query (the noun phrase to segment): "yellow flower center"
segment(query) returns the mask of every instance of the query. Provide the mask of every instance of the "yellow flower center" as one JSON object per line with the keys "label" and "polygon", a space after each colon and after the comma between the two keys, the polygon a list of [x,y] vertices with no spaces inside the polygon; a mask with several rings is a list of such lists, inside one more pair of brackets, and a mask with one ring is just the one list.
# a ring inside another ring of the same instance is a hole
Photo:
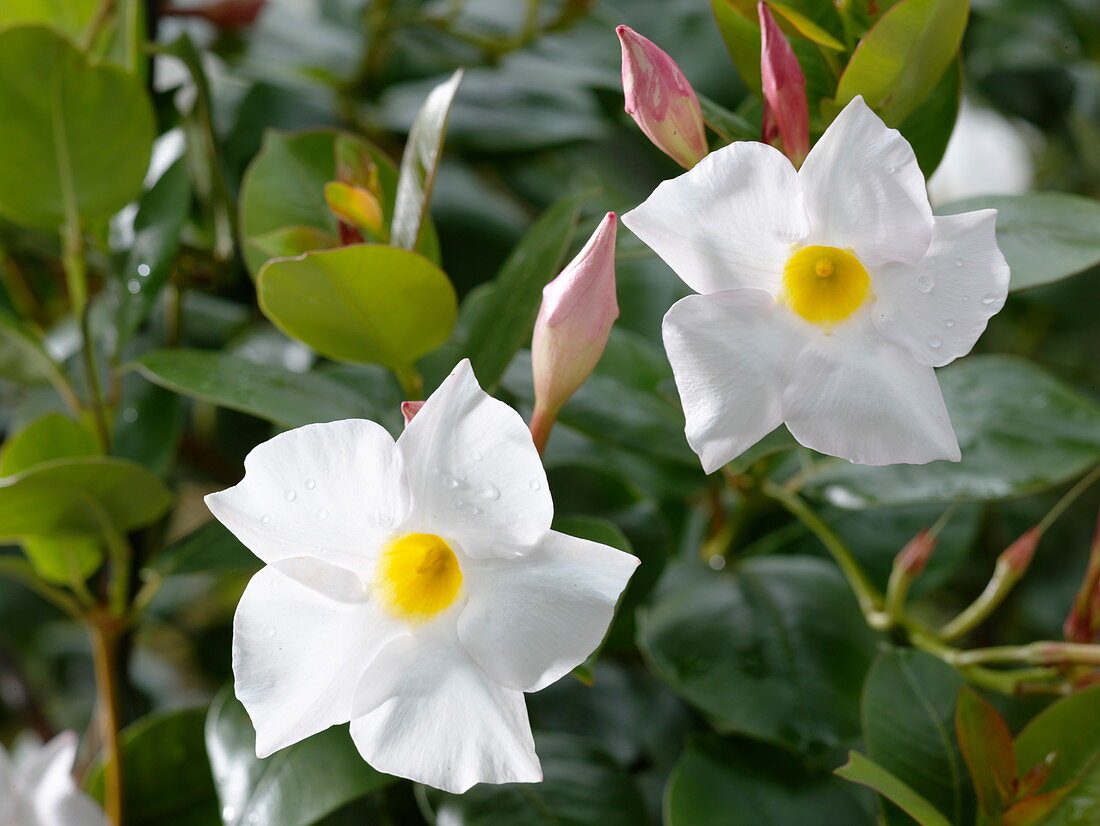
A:
{"label": "yellow flower center", "polygon": [[426,620],[449,607],[457,597],[463,581],[462,572],[455,554],[449,544],[439,536],[431,534],[411,533],[395,539],[384,550],[377,565],[375,585],[381,604],[396,617],[412,622]]}
{"label": "yellow flower center", "polygon": [[785,265],[783,280],[784,292],[783,299],[794,312],[812,323],[827,325],[844,320],[863,304],[870,294],[870,278],[858,258],[850,252],[838,248],[825,246],[809,246],[799,250],[790,257]]}

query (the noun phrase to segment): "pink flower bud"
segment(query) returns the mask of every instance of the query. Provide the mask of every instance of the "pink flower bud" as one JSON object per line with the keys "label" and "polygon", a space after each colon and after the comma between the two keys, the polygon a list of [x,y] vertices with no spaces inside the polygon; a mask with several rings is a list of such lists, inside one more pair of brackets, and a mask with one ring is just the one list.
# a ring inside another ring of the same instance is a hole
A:
{"label": "pink flower bud", "polygon": [[910,576],[915,576],[922,572],[938,543],[938,539],[929,533],[926,529],[922,529],[914,538],[910,540],[897,556],[894,563]]}
{"label": "pink flower bud", "polygon": [[1029,529],[1022,534],[999,555],[997,564],[1002,564],[1018,576],[1022,576],[1026,571],[1035,553],[1042,535],[1037,525]]}
{"label": "pink flower bud", "polygon": [[405,424],[407,426],[425,403],[424,401],[401,401],[401,411],[403,415]]}
{"label": "pink flower bud", "polygon": [[615,288],[614,263],[617,224],[615,213],[609,212],[579,254],[543,291],[543,299],[534,329],[532,348],[532,364],[536,402],[535,418],[531,424],[538,444],[544,443],[557,411],[589,376],[602,355],[613,323],[619,314]]}
{"label": "pink flower bud", "polygon": [[254,23],[268,0],[217,0],[219,1],[197,6],[180,7],[170,4],[162,10],[163,14],[173,16],[188,16],[204,18],[219,28],[226,30],[234,30],[247,27]]}
{"label": "pink flower bud", "polygon": [[758,10],[761,32],[761,73],[763,94],[765,101],[764,124],[764,141],[774,143],[777,136],[781,142],[783,150],[796,166],[800,166],[809,151],[809,119],[804,75],[790,45],[772,16],[765,2],[758,2]]}
{"label": "pink flower bud", "polygon": [[670,56],[650,41],[624,25],[616,28],[622,46],[622,80],[625,98],[625,108],[652,143],[684,167],[690,169],[708,153],[704,121],[696,94],[680,69]]}

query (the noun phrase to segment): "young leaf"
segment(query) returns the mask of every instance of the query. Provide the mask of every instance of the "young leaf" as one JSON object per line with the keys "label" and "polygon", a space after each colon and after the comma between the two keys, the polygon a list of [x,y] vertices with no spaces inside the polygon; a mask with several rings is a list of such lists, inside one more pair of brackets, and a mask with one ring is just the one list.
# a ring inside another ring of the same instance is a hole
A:
{"label": "young leaf", "polygon": [[839,51],[844,50],[844,45],[823,28],[804,14],[788,5],[777,0],[767,0],[768,7],[777,13],[792,26],[804,37],[827,48]]}
{"label": "young leaf", "polygon": [[1017,803],[1007,810],[1000,821],[998,826],[1038,826],[1049,823],[1048,819],[1057,809],[1060,805],[1075,789],[1076,782],[1055,790],[1028,798]]}
{"label": "young leaf", "polygon": [[153,134],[152,109],[140,79],[108,63],[94,64],[64,37],[42,26],[8,28],[0,33],[0,146],[4,146],[5,162],[0,165],[0,211],[12,220],[41,229],[58,229],[70,216],[89,221],[112,215],[140,193],[151,150]]}
{"label": "young leaf", "polygon": [[1092,268],[1100,263],[1100,201],[1076,194],[1052,192],[1037,192],[1018,195],[982,196],[943,206],[935,210],[939,214],[952,214],[987,208],[997,209],[997,241],[1011,268],[1010,290],[1021,290],[1052,283]]}
{"label": "young leaf", "polygon": [[6,441],[0,454],[0,477],[9,477],[51,460],[96,455],[100,452],[94,434],[85,427],[61,413],[50,413],[36,420]]}
{"label": "young leaf", "polygon": [[581,205],[591,196],[587,193],[563,197],[553,204],[531,227],[517,245],[495,278],[491,291],[481,302],[467,337],[466,350],[482,386],[489,390],[496,386],[517,350],[526,343],[532,331],[541,301],[542,289],[558,272],[573,237]]}
{"label": "young leaf", "polygon": [[988,817],[994,818],[1000,815],[1013,798],[1016,773],[1016,765],[1011,733],[1006,723],[992,706],[967,686],[960,690],[955,717],[955,728],[961,751],[965,760],[977,795],[979,806]]}
{"label": "young leaf", "polygon": [[967,21],[970,0],[902,0],[885,12],[859,43],[841,77],[834,102],[838,110],[859,94],[889,125],[898,126],[928,97],[958,52]]}
{"label": "young leaf", "polygon": [[261,271],[257,283],[260,308],[284,333],[299,340],[328,357],[339,360],[382,364],[394,370],[411,367],[419,358],[437,348],[448,338],[457,318],[457,300],[452,285],[441,269],[419,254],[395,247],[369,244],[359,244],[326,251],[308,253],[298,259],[278,259],[268,262]]}
{"label": "young leaf", "polygon": [[867,786],[893,802],[921,826],[951,826],[950,822],[931,803],[894,775],[862,754],[852,751],[846,764],[835,770],[835,774],[847,780]]}
{"label": "young leaf", "polygon": [[459,69],[446,81],[435,87],[429,94],[412,125],[401,162],[391,230],[391,242],[394,246],[409,250],[416,249],[421,238],[439,162],[452,102],[464,71]]}

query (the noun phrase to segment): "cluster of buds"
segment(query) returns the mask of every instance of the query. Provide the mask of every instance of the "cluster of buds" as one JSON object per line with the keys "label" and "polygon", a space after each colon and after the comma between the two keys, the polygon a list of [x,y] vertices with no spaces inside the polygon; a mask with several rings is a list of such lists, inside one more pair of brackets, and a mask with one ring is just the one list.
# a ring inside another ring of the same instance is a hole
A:
{"label": "cluster of buds", "polygon": [[[622,50],[622,80],[626,110],[654,145],[685,168],[691,168],[706,156],[708,150],[704,119],[698,97],[676,62],[665,52],[649,40],[626,26],[616,28]],[[765,2],[758,2],[758,13],[761,35],[761,84],[764,100],[763,141],[780,147],[796,166],[801,165],[810,148],[809,118],[805,76],[791,47]]]}

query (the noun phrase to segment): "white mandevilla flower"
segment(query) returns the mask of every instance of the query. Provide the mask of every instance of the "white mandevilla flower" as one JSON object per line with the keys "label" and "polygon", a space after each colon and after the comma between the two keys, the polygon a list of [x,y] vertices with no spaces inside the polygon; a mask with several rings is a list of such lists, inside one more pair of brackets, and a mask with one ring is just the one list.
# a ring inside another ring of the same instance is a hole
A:
{"label": "white mandevilla flower", "polygon": [[104,813],[92,799],[77,788],[71,775],[78,745],[77,736],[72,732],[64,732],[43,745],[35,746],[27,744],[17,747],[11,757],[0,745],[0,826],[108,826]]}
{"label": "white mandevilla flower", "polygon": [[479,782],[529,782],[542,780],[523,697],[563,677],[599,645],[611,620],[616,602],[639,560],[610,547],[550,530],[553,506],[542,464],[520,415],[480,390],[468,361],[463,361],[419,410],[396,442],[376,423],[359,419],[312,425],[284,433],[255,448],[245,460],[246,476],[236,487],[206,497],[211,511],[267,565],[249,581],[234,621],[233,660],[236,692],[255,725],[260,758],[349,719],[352,737],[365,760],[379,770],[458,793]]}
{"label": "white mandevilla flower", "polygon": [[864,464],[923,463],[938,459],[959,460],[960,452],[933,369],[966,354],[1005,300],[1010,272],[996,244],[994,209],[934,218],[913,149],[895,129],[888,129],[858,96],[840,113],[797,171],[779,151],[761,143],[737,142],[714,152],[690,171],[660,185],[644,203],[623,217],[623,222],[662,257],[697,294],[678,301],[664,317],[664,340],[685,410],[687,438],[708,473],[720,468],[783,422],[804,446]]}

